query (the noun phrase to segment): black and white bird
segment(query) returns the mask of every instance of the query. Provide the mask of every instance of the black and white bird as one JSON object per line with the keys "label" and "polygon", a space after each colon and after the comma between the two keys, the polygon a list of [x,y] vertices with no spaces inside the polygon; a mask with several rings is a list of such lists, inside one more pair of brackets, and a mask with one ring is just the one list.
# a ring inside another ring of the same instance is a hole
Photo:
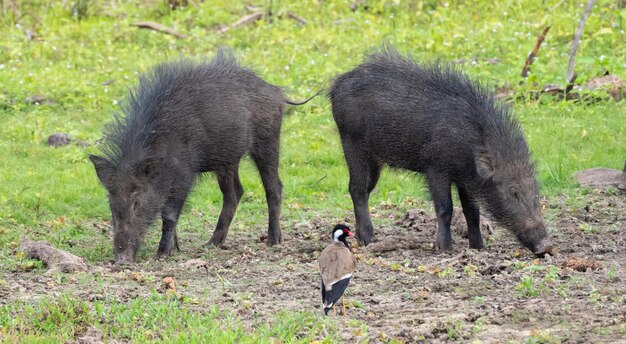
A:
{"label": "black and white bird", "polygon": [[356,266],[356,260],[352,253],[346,240],[347,236],[354,236],[347,225],[339,224],[334,227],[332,234],[333,242],[323,250],[318,259],[320,269],[321,281],[321,289],[324,311],[326,315],[341,297],[347,288]]}

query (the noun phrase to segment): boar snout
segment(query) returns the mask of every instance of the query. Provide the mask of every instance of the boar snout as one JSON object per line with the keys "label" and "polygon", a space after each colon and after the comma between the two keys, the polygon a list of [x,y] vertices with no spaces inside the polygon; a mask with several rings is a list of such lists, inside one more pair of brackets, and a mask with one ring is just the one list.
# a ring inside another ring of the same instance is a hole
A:
{"label": "boar snout", "polygon": [[115,265],[126,265],[131,264],[134,262],[134,258],[132,252],[127,251],[125,252],[117,253],[115,256]]}
{"label": "boar snout", "polygon": [[538,257],[544,257],[546,253],[547,254],[553,255],[553,246],[549,239],[545,238],[538,243],[533,245],[532,252]]}
{"label": "boar snout", "polygon": [[541,220],[531,219],[525,223],[526,226],[521,228],[517,233],[518,238],[520,242],[534,254],[538,257],[542,257],[546,254],[553,255],[553,246],[551,242],[548,238],[545,226]]}

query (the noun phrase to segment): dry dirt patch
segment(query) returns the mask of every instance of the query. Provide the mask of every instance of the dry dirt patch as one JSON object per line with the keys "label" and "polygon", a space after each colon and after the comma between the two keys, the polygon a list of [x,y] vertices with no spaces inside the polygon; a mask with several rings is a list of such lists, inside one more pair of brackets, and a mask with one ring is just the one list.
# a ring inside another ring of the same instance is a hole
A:
{"label": "dry dirt patch", "polygon": [[[524,342],[531,336],[547,341],[556,339],[573,343],[603,342],[610,343],[624,341],[626,328],[626,211],[623,194],[591,194],[577,206],[568,206],[566,200],[555,200],[548,210],[550,232],[558,252],[555,256],[537,259],[520,247],[507,231],[496,226],[487,240],[488,248],[482,251],[469,250],[467,240],[455,234],[453,252],[441,254],[432,251],[437,225],[429,212],[412,211],[413,215],[397,214],[397,225],[377,229],[378,242],[367,248],[354,248],[359,264],[346,296],[347,316],[336,315],[344,342],[359,342],[366,338],[371,342],[384,342],[391,338],[406,342],[482,341],[487,343]],[[124,269],[115,268],[107,264],[94,267],[90,273],[68,274],[64,284],[57,284],[53,277],[40,271],[11,273],[6,276],[7,283],[0,287],[0,304],[22,299],[35,299],[69,292],[85,300],[113,298],[123,301],[145,296],[153,291],[172,292],[194,299],[199,311],[215,304],[238,315],[249,329],[283,311],[313,311],[324,317],[320,303],[319,280],[316,258],[328,242],[328,233],[333,223],[308,224],[287,226],[285,244],[277,248],[268,248],[258,239],[261,228],[245,233],[232,233],[227,248],[208,252],[201,247],[202,239],[186,237],[182,244],[183,251],[166,261],[146,260]],[[89,274],[99,276],[100,281],[84,282]]]}

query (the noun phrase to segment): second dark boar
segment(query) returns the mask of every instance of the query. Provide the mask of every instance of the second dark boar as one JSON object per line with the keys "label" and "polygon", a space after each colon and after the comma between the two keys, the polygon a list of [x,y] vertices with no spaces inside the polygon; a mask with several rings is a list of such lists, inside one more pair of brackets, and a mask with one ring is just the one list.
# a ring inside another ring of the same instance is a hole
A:
{"label": "second dark boar", "polygon": [[223,206],[210,243],[216,246],[223,244],[243,191],[238,172],[240,160],[244,154],[249,153],[258,168],[265,189],[269,212],[268,245],[280,244],[283,240],[279,223],[282,186],[278,171],[279,155],[279,139],[284,105],[287,101],[281,89],[264,81],[248,69],[240,67],[230,53],[221,51],[211,61],[199,63],[184,61],[161,64],[140,79],[140,84],[131,94],[122,115],[116,115],[105,136],[104,157],[90,156],[100,180],[108,191],[114,231],[113,248],[116,264],[133,262],[145,231],[160,213],[162,221],[162,233],[157,256],[169,256],[177,245],[176,226],[185,201],[197,175],[204,172],[215,172],[223,197]]}
{"label": "second dark boar", "polygon": [[440,65],[419,65],[389,48],[380,53],[369,56],[366,62],[353,70],[336,78],[329,93],[333,113],[340,135],[350,175],[349,189],[354,205],[358,240],[367,245],[373,240],[374,232],[368,208],[369,194],[377,183],[383,165],[424,173],[434,204],[438,221],[437,247],[441,250],[450,250],[452,245],[450,226],[453,208],[450,186],[455,182],[468,226],[470,248],[484,248],[479,226],[479,206],[485,207],[499,223],[513,231],[521,243],[538,256],[551,251],[552,246],[547,238],[541,212],[538,188],[528,146],[520,126],[505,107],[496,103],[492,94],[451,67]]}

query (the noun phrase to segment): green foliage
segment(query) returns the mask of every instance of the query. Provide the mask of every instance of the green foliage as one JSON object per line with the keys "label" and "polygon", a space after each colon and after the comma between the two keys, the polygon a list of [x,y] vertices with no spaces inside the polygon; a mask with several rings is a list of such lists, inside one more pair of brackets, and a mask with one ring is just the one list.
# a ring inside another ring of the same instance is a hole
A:
{"label": "green foliage", "polygon": [[86,19],[89,16],[93,2],[92,0],[76,0],[72,5],[71,9],[71,13],[72,17],[79,21]]}
{"label": "green foliage", "polygon": [[462,323],[458,320],[448,324],[446,328],[448,340],[456,340],[461,339],[462,333]]}
{"label": "green foliage", "polygon": [[526,344],[557,344],[561,343],[561,341],[558,336],[551,335],[550,333],[542,331],[532,331],[531,336],[527,339]]}
{"label": "green foliage", "polygon": [[521,277],[520,282],[515,285],[514,288],[522,298],[532,298],[537,297],[543,294],[552,292],[562,298],[569,298],[571,293],[569,283],[562,281],[559,275],[559,268],[553,265],[545,266],[532,264],[521,269],[522,276]]}

